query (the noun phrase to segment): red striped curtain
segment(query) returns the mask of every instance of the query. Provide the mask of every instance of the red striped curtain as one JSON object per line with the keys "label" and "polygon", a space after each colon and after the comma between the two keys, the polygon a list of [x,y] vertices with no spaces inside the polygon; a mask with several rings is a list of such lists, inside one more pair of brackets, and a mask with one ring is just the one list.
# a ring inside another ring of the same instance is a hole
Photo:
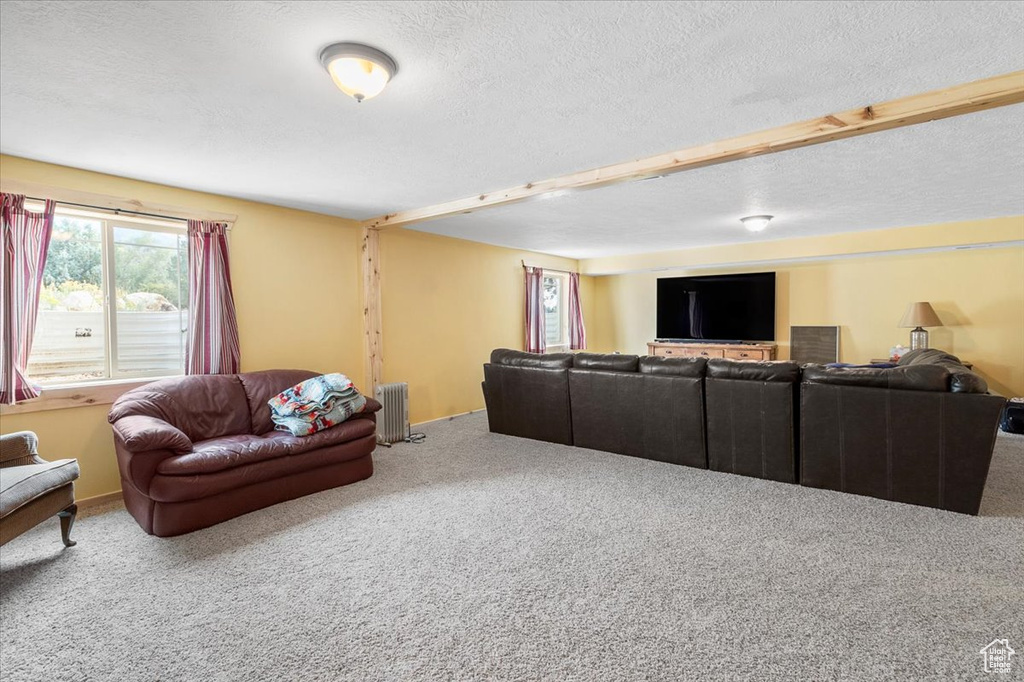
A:
{"label": "red striped curtain", "polygon": [[580,300],[579,279],[580,275],[574,272],[569,274],[569,307],[568,311],[569,323],[570,350],[586,350],[586,333]]}
{"label": "red striped curtain", "polygon": [[226,224],[206,221],[188,220],[189,291],[190,319],[186,363],[186,374],[230,374],[239,372],[240,356],[238,329],[230,277]]}
{"label": "red striped curtain", "polygon": [[0,299],[0,396],[1,404],[13,404],[18,401],[38,397],[40,389],[31,384],[25,372],[33,341],[44,269],[53,226],[55,202],[47,200],[42,214],[24,210],[24,196],[0,193],[0,248],[0,280],[3,284]]}
{"label": "red striped curtain", "polygon": [[525,304],[525,348],[527,352],[538,353],[544,353],[546,348],[545,318],[543,300],[543,269],[524,266],[526,299]]}

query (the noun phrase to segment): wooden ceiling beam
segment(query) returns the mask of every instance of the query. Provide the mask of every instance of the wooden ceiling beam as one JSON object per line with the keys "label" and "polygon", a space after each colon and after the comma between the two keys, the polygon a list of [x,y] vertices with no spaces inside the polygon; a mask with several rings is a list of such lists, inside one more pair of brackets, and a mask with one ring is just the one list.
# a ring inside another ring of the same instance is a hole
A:
{"label": "wooden ceiling beam", "polygon": [[757,156],[784,151],[1024,102],[1024,70],[912,96],[887,101],[719,141],[632,161],[615,164],[425,207],[387,214],[362,222],[367,229],[387,229],[513,203],[553,193],[588,189],[675,173]]}

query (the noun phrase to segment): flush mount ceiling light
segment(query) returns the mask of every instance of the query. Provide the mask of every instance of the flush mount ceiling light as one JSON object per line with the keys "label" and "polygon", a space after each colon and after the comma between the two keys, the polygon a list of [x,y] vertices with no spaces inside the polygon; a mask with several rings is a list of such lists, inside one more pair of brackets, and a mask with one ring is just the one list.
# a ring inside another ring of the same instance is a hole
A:
{"label": "flush mount ceiling light", "polygon": [[756,215],[740,218],[746,229],[752,232],[759,232],[764,230],[773,218],[773,215]]}
{"label": "flush mount ceiling light", "polygon": [[360,102],[380,94],[391,79],[396,75],[398,68],[393,58],[378,49],[358,43],[346,42],[329,45],[320,52],[320,61],[340,90]]}

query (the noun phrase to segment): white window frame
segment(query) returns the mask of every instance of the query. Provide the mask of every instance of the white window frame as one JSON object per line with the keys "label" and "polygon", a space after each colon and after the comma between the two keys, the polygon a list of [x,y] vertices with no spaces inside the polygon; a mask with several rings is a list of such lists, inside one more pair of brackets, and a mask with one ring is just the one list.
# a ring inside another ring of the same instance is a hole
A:
{"label": "white window frame", "polygon": [[[569,280],[567,273],[548,271],[543,271],[543,278],[550,278],[559,280],[559,315],[561,332],[559,343],[551,344],[546,344],[545,352],[568,352],[570,348],[570,343],[568,305],[569,298],[568,294]],[[545,341],[547,341],[547,329],[545,329]]]}
{"label": "white window frame", "polygon": [[[42,384],[44,394],[57,390],[79,387],[96,387],[146,383],[156,379],[184,375],[184,357],[181,371],[170,373],[163,370],[134,373],[129,376],[117,376],[117,334],[116,279],[114,230],[119,227],[128,229],[167,233],[183,236],[187,234],[186,224],[181,222],[83,209],[64,207],[58,204],[54,215],[99,222],[101,226],[101,277],[103,286],[105,343],[104,356],[105,376],[81,381]],[[44,208],[40,205],[29,210],[40,211]]]}

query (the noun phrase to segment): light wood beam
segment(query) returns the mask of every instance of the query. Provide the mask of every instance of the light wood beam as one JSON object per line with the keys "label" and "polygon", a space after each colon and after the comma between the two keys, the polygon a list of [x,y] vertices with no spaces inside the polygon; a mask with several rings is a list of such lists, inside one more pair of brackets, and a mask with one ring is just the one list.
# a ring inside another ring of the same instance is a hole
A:
{"label": "light wood beam", "polygon": [[362,251],[364,344],[366,361],[365,374],[365,386],[361,387],[366,395],[373,397],[377,386],[382,383],[383,362],[382,351],[382,325],[379,254],[379,230],[362,227]]}
{"label": "light wood beam", "polygon": [[711,143],[632,161],[611,165],[421,208],[388,214],[364,221],[363,226],[374,229],[406,226],[416,223],[518,202],[555,192],[587,189],[663,175],[784,151],[1024,102],[1024,70],[930,92],[874,104]]}

